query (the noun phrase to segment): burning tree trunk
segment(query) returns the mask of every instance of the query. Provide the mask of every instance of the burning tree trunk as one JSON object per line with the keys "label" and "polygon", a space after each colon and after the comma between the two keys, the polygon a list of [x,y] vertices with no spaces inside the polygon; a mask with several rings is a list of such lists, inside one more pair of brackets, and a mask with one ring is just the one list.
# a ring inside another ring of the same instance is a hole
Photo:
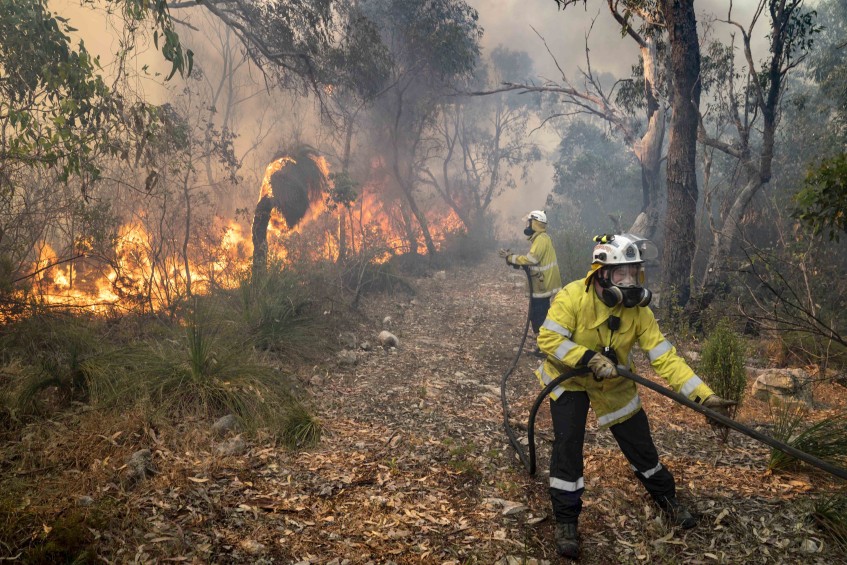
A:
{"label": "burning tree trunk", "polygon": [[311,205],[320,199],[328,186],[326,166],[316,150],[308,146],[301,146],[290,155],[284,155],[274,160],[266,170],[261,189],[260,198],[255,210],[252,228],[253,256],[253,274],[262,273],[266,267],[268,250],[267,241],[267,230],[272,210],[277,209],[282,215],[288,229],[293,229],[303,219]]}

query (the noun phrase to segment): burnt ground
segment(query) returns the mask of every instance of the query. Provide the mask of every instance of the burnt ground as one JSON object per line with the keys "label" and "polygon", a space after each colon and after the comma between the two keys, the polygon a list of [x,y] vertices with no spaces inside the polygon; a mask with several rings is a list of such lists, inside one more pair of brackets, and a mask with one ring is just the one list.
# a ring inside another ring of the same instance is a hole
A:
{"label": "burnt ground", "polygon": [[[523,273],[506,268],[494,255],[481,266],[461,267],[410,282],[416,292],[370,296],[363,301],[360,318],[346,330],[375,345],[370,351],[358,350],[355,366],[336,361],[299,368],[298,375],[310,392],[325,431],[318,447],[291,453],[259,438],[250,440],[243,453],[221,456],[206,423],[189,423],[181,430],[160,430],[140,416],[93,422],[83,410],[50,425],[64,428],[65,445],[53,443],[43,454],[32,454],[19,481],[29,481],[38,492],[62,492],[52,504],[67,508],[59,515],[79,512],[79,496],[91,496],[94,507],[122,517],[90,529],[98,555],[108,562],[285,563],[339,564],[346,563],[560,563],[553,546],[546,470],[552,433],[546,403],[542,405],[537,424],[538,473],[531,478],[517,459],[503,431],[499,381],[518,350],[526,309]],[[687,532],[670,527],[651,504],[608,431],[598,431],[592,418],[586,443],[584,509],[580,525],[584,563],[834,563],[847,561],[847,555],[808,519],[812,498],[836,490],[838,482],[806,466],[787,474],[766,472],[768,448],[735,432],[722,444],[702,417],[649,390],[640,391],[663,462],[676,476],[680,498],[701,516],[700,526]],[[531,371],[540,361],[523,353],[507,387],[516,431],[524,438],[528,411],[539,389]],[[128,490],[112,480],[131,451],[150,447],[158,474]],[[750,397],[737,419],[767,431],[770,419],[766,405]],[[847,390],[835,384],[814,391],[822,410],[843,408]],[[400,347],[387,351],[375,344],[386,315]],[[44,510],[44,528],[50,528],[57,515]],[[639,373],[658,379],[639,358]],[[31,505],[48,503],[34,493]]]}

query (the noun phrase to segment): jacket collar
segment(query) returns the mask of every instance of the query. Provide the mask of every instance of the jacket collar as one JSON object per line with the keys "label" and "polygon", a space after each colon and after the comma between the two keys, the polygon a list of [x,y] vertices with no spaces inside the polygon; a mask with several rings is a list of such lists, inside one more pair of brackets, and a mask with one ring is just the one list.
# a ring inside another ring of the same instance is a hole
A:
{"label": "jacket collar", "polygon": [[625,310],[633,310],[634,313],[636,309],[627,309],[620,305],[610,308],[598,297],[592,281],[592,282],[585,281],[587,285],[583,302],[582,312],[585,322],[585,328],[590,329],[597,328],[606,323],[611,315],[616,315],[622,319],[622,326],[619,331],[623,330],[629,326],[627,319],[631,317],[625,315]]}

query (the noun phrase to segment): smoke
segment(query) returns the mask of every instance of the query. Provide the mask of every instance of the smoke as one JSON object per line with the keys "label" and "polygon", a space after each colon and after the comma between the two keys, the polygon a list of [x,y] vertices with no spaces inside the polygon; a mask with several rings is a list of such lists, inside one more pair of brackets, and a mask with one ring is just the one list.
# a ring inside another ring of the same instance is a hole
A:
{"label": "smoke", "polygon": [[[500,44],[514,50],[528,52],[538,72],[536,82],[541,83],[550,80],[561,83],[563,72],[577,89],[582,85],[581,72],[587,68],[586,49],[590,58],[590,64],[595,76],[604,74],[619,78],[630,77],[632,66],[638,63],[639,52],[631,38],[622,36],[620,26],[610,15],[606,2],[589,0],[585,6],[578,4],[561,11],[554,0],[466,0],[479,12],[480,22],[485,31],[482,42],[484,51],[489,52]],[[539,144],[548,158],[534,166],[529,177],[514,190],[506,192],[492,205],[504,222],[504,236],[517,235],[524,225],[518,219],[530,210],[543,208],[553,186],[553,166],[560,137],[550,126],[533,131],[533,140]],[[731,33],[739,31],[734,27],[716,20],[728,18],[728,3],[724,0],[697,0],[698,32],[701,43],[713,39],[729,42]],[[767,22],[761,17],[752,37],[753,53],[763,57],[767,52]],[[733,9],[732,18],[747,28],[754,12],[757,2],[737,2]]]}

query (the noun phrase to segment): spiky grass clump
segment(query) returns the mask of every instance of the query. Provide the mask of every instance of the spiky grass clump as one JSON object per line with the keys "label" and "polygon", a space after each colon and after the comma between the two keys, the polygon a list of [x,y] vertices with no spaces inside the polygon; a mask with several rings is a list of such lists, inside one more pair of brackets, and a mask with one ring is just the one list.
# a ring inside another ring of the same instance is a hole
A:
{"label": "spiky grass clump", "polygon": [[726,399],[735,401],[740,404],[743,398],[747,382],[745,366],[746,348],[740,337],[731,327],[727,319],[722,319],[718,323],[706,341],[702,350],[702,356],[699,368],[699,372],[716,394]]}
{"label": "spiky grass clump", "polygon": [[63,406],[72,401],[87,401],[100,382],[110,374],[110,362],[111,348],[103,338],[96,322],[85,317],[59,314],[44,314],[17,322],[2,338],[3,351],[8,363],[15,357],[21,364],[22,378],[17,389],[15,402],[22,413],[35,413],[41,411],[50,402],[57,406]]}
{"label": "spiky grass clump", "polygon": [[288,411],[299,404],[292,393],[293,388],[289,380],[278,371],[254,361],[251,343],[240,342],[221,332],[216,324],[207,322],[201,315],[191,315],[181,339],[160,341],[150,347],[145,360],[137,367],[132,385],[125,390],[124,399],[129,400],[128,394],[149,400],[153,409],[169,418],[197,417],[202,418],[214,418],[230,413],[237,416],[247,430],[254,431],[261,426],[267,428],[275,435],[280,436],[285,433],[284,420]]}
{"label": "spiky grass clump", "polygon": [[847,496],[840,494],[835,496],[827,496],[819,498],[814,501],[811,517],[815,524],[829,536],[842,550],[847,548]]}
{"label": "spiky grass clump", "polygon": [[[793,403],[775,401],[771,406],[774,423],[773,437],[799,450],[834,464],[843,464],[847,458],[847,414],[837,414],[807,426],[809,411],[805,406]],[[786,469],[797,462],[793,456],[772,448],[767,467],[772,470]]]}
{"label": "spiky grass clump", "polygon": [[281,440],[289,449],[298,449],[311,447],[319,443],[322,431],[322,425],[318,419],[306,409],[305,405],[293,399],[288,405],[281,424]]}
{"label": "spiky grass clump", "polygon": [[265,272],[245,278],[240,285],[240,306],[247,331],[258,347],[291,353],[313,344],[317,336],[315,320],[310,314],[311,306],[309,298],[301,283],[294,274],[281,268],[278,263],[271,263]]}

